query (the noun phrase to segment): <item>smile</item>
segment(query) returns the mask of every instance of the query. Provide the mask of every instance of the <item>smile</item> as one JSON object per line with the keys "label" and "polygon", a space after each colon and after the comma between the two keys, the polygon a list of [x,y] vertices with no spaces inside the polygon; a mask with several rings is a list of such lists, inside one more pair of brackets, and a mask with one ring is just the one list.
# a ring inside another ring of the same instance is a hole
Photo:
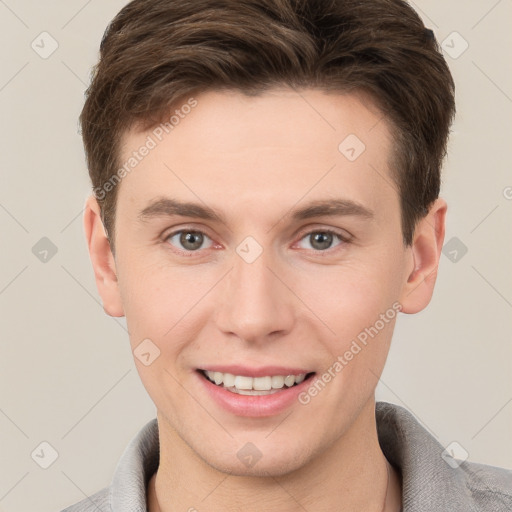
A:
{"label": "smile", "polygon": [[204,370],[200,370],[203,376],[211,382],[216,385],[234,393],[245,395],[267,395],[279,392],[284,388],[287,389],[295,386],[314,375],[314,372],[294,375],[278,375],[254,377]]}

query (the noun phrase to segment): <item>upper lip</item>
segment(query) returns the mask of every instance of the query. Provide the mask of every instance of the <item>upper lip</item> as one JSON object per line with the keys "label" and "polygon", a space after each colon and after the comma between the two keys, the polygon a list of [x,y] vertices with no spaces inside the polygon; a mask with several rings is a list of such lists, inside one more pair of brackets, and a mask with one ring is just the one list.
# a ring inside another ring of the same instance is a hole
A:
{"label": "upper lip", "polygon": [[242,365],[209,365],[199,368],[202,370],[210,371],[214,372],[227,373],[238,376],[256,377],[273,376],[281,376],[296,375],[312,373],[312,371],[303,368],[293,367],[271,366],[265,366],[254,368]]}

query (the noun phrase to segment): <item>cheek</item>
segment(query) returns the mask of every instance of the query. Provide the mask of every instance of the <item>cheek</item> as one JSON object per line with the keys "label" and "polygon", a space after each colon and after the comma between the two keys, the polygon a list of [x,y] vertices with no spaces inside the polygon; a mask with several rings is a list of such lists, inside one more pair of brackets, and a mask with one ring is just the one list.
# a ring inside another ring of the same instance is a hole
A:
{"label": "cheek", "polygon": [[376,258],[371,260],[350,261],[337,266],[320,267],[303,276],[297,283],[298,287],[297,293],[318,317],[323,320],[335,332],[334,337],[343,340],[354,336],[362,329],[375,322],[381,313],[385,313],[397,299],[401,285],[400,263],[391,261],[385,262]]}
{"label": "cheek", "polygon": [[141,337],[161,337],[173,324],[172,312],[177,311],[179,304],[186,300],[182,288],[178,291],[180,284],[171,278],[169,271],[145,265],[141,266],[139,261],[124,261],[120,269],[120,275],[119,286],[128,328],[133,343]]}
{"label": "cheek", "polygon": [[205,306],[208,305],[208,294],[214,286],[218,276],[205,266],[201,267],[184,267],[164,265],[159,262],[152,264],[145,261],[143,266],[137,261],[126,261],[122,269],[124,278],[120,281],[120,290],[133,349],[143,338],[153,339],[164,353],[178,352],[181,346],[196,335],[203,318],[199,319],[198,314],[204,315]]}
{"label": "cheek", "polygon": [[377,265],[371,268],[361,267],[339,270],[328,279],[323,280],[323,293],[316,292],[310,297],[315,306],[311,306],[334,333],[324,337],[324,346],[330,355],[326,359],[323,375],[331,391],[325,394],[325,399],[335,411],[348,402],[355,404],[365,403],[377,384],[386,360],[399,307],[396,282],[397,278],[389,268],[383,273]]}

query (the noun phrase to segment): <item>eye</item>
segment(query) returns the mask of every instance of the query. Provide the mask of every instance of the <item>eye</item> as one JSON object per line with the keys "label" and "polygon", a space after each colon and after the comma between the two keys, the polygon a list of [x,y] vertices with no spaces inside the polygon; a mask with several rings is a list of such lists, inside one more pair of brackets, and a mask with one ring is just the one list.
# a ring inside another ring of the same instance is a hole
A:
{"label": "eye", "polygon": [[[183,229],[171,233],[165,237],[165,241],[176,248],[179,252],[186,253],[192,253],[197,252],[201,249],[212,248],[213,242],[210,237],[201,231],[192,229]],[[301,247],[319,252],[325,252],[331,248],[335,239],[339,240],[338,246],[351,242],[348,236],[329,229],[319,229],[306,233],[299,241],[308,241],[310,247]]]}
{"label": "eye", "polygon": [[[206,247],[202,247],[205,240],[211,240],[206,234],[200,231],[188,229],[184,229],[172,233],[167,236],[165,240],[182,251],[187,252],[193,252]],[[180,243],[181,247],[175,245]]]}
{"label": "eye", "polygon": [[301,238],[301,240],[308,240],[310,244],[310,247],[306,247],[306,249],[312,249],[316,251],[325,251],[331,248],[334,239],[337,238],[341,243],[337,245],[342,245],[344,243],[349,243],[349,238],[342,234],[332,230],[324,229],[320,230],[311,231]]}

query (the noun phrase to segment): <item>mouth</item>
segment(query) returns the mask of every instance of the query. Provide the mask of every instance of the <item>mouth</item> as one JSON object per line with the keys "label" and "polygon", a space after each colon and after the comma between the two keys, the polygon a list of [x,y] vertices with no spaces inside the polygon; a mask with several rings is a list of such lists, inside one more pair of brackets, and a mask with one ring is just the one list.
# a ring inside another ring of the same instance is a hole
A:
{"label": "mouth", "polygon": [[258,377],[253,377],[198,369],[197,372],[206,380],[218,387],[239,395],[258,396],[263,396],[278,393],[299,385],[304,382],[312,378],[316,372],[303,373],[294,375],[270,375]]}

